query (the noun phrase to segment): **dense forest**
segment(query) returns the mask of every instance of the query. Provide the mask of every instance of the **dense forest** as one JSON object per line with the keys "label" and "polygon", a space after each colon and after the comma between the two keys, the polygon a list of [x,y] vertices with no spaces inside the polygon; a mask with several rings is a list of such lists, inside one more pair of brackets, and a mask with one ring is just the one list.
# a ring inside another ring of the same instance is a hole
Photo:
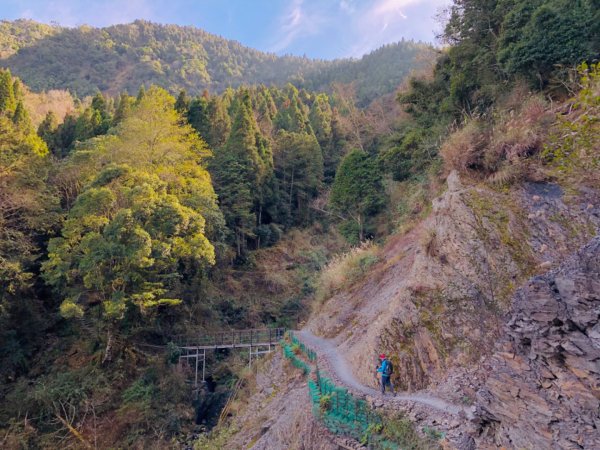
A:
{"label": "dense forest", "polygon": [[[35,130],[24,103],[25,87],[7,70],[2,70],[0,86],[3,128],[2,151],[2,265],[2,380],[23,380],[33,369],[31,360],[54,367],[42,377],[59,391],[41,399],[37,388],[25,394],[26,384],[10,391],[1,412],[4,421],[19,414],[21,405],[40,411],[45,419],[61,413],[57,406],[64,384],[85,378],[91,385],[68,403],[78,411],[96,395],[88,390],[104,387],[112,397],[111,404],[119,403],[124,387],[115,377],[119,372],[136,370],[123,355],[138,340],[166,345],[174,334],[199,329],[211,330],[223,325],[240,327],[291,324],[310,311],[303,298],[314,290],[312,279],[331,251],[347,245],[335,237],[337,224],[348,242],[357,242],[375,234],[373,218],[386,205],[377,158],[353,147],[375,151],[380,109],[359,111],[349,90],[337,87],[332,95],[301,90],[288,83],[285,87],[245,86],[216,95],[189,96],[182,90],[176,98],[159,86],[141,87],[135,97],[124,94],[111,98],[98,93],[61,120],[51,110]],[[292,279],[253,279],[270,262],[258,261],[261,249],[269,249],[295,230],[308,230],[299,237],[314,242],[310,234],[313,226],[330,228],[323,246],[306,243],[290,267]],[[74,344],[96,362],[67,372],[53,364],[52,357]],[[155,398],[166,404],[145,412],[162,424],[177,399]],[[60,337],[46,354],[37,353],[47,333]],[[318,200],[330,186],[336,186],[329,207]],[[227,381],[233,374],[226,363],[222,380]],[[238,280],[250,285],[249,291],[239,290]],[[125,404],[132,408],[150,408],[150,404]],[[20,404],[12,403],[13,395],[25,396]],[[92,375],[95,364],[108,368]],[[371,194],[357,200],[356,192]]]}
{"label": "dense forest", "polygon": [[[321,91],[327,89],[332,82],[355,82],[359,103],[366,104],[380,95],[392,92],[411,71],[425,68],[435,53],[430,46],[410,41],[404,41],[386,46],[358,60],[344,60],[328,61],[264,53],[195,28],[138,21],[128,25],[118,25],[100,29],[87,26],[72,28],[45,25],[31,21],[19,20],[14,22],[0,21],[0,65],[8,68],[34,90],[67,89],[78,96],[93,95],[98,91],[116,94],[126,90],[133,95],[142,83],[159,85],[173,92],[184,89],[193,94],[200,94],[206,89],[212,93],[221,93],[225,88],[249,84],[283,85],[289,81],[300,87]],[[71,61],[79,61],[75,67]]]}
{"label": "dense forest", "polygon": [[[501,185],[525,178],[527,162],[534,156],[564,166],[598,164],[598,157],[579,160],[573,145],[598,152],[598,121],[572,123],[537,120],[509,129],[505,126],[521,106],[522,95],[543,103],[580,95],[575,106],[597,112],[598,58],[600,54],[600,9],[596,1],[454,0],[443,36],[449,47],[436,58],[430,47],[406,41],[386,46],[358,60],[320,61],[265,54],[190,27],[156,25],[143,21],[100,29],[85,26],[73,29],[21,21],[0,23],[0,123],[0,426],[5,444],[20,448],[52,448],[66,437],[103,436],[103,446],[168,446],[177,435],[190,429],[191,417],[184,377],[173,369],[173,353],[164,358],[141,351],[138,342],[167,346],[174,333],[229,327],[294,325],[308,314],[317,289],[316,275],[332,255],[364,241],[382,239],[408,220],[425,214],[446,164],[469,176]],[[64,118],[51,110],[35,128],[26,104],[27,91],[64,88],[82,98]],[[587,135],[583,140],[560,132],[548,147],[530,131],[560,127]],[[239,376],[233,362],[225,362],[215,377],[224,386]],[[433,66],[432,73],[403,82],[411,70]],[[76,70],[66,61],[82,61]]]}

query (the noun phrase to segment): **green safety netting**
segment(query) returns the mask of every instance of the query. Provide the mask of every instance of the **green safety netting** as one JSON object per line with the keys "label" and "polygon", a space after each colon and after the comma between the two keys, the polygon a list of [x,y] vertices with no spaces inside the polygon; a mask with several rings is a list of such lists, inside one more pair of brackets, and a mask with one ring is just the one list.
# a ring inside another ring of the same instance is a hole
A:
{"label": "green safety netting", "polygon": [[[400,448],[397,444],[384,439],[378,433],[383,426],[382,417],[371,409],[365,400],[359,399],[350,394],[347,389],[336,386],[331,379],[323,376],[317,367],[314,378],[308,380],[308,384],[312,405],[313,414],[333,433],[351,437],[363,443],[368,444],[370,448],[396,450]],[[286,336],[291,345],[284,341],[280,342],[285,356],[296,367],[302,370],[305,376],[311,372],[310,366],[299,358],[294,350],[299,349],[305,355],[309,362],[317,362],[317,353],[307,347],[290,332]]]}
{"label": "green safety netting", "polygon": [[[359,399],[349,393],[347,389],[336,386],[329,378],[323,376],[317,370],[315,379],[309,381],[309,389],[313,406],[313,412],[325,425],[330,431],[336,434],[349,436],[366,444],[375,444],[377,427],[383,427],[383,421],[380,415],[374,412],[369,406],[365,400]],[[383,447],[377,444],[376,448],[399,448],[394,446]]]}
{"label": "green safety netting", "polygon": [[308,375],[311,370],[310,366],[303,361],[299,358],[297,356],[291,346],[283,341],[279,344],[283,347],[284,356],[289,359],[294,366],[295,367],[303,371],[304,375]]}
{"label": "green safety netting", "polygon": [[295,336],[292,332],[288,332],[290,338],[293,345],[297,345],[310,362],[314,362],[317,360],[317,356],[316,352],[309,348],[297,338]]}

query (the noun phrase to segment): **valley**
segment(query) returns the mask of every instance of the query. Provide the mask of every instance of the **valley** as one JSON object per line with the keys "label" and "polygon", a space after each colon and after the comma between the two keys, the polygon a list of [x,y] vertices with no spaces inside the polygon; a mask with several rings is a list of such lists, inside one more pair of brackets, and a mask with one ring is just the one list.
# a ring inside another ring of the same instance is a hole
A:
{"label": "valley", "polygon": [[[404,37],[358,57],[329,60],[263,52],[189,25],[166,25],[140,19],[127,24],[63,26],[22,19],[0,21],[0,447],[10,449],[389,449],[592,449],[600,447],[600,243],[600,27],[596,2],[454,0],[447,5],[437,46]],[[394,369],[388,374],[397,395],[380,394],[383,374],[376,374],[382,352]],[[367,11],[400,20],[384,1]],[[357,14],[358,2],[341,2],[340,14]],[[294,2],[295,11],[310,11],[304,2]]]}

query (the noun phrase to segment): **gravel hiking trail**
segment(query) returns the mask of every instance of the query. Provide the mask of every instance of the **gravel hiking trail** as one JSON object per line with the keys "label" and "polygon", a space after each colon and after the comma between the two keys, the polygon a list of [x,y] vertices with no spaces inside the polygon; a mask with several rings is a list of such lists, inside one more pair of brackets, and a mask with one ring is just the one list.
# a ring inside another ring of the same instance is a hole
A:
{"label": "gravel hiking trail", "polygon": [[[337,348],[332,340],[321,338],[316,336],[306,329],[301,330],[294,333],[306,345],[316,351],[319,356],[325,359],[328,367],[341,382],[350,389],[376,398],[381,397],[380,391],[362,384],[356,379],[343,356],[338,352]],[[404,394],[398,393],[393,397],[384,397],[386,401],[410,401],[426,405],[430,407],[450,414],[457,415],[463,413],[467,418],[471,419],[473,415],[471,411],[463,407],[451,404],[437,397],[422,393],[410,394]]]}

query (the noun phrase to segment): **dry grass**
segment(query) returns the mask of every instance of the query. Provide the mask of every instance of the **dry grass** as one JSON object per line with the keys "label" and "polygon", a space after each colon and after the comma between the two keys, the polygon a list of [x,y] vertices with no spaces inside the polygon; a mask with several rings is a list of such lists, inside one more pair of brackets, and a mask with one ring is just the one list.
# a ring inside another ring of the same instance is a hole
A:
{"label": "dry grass", "polygon": [[473,120],[468,123],[462,128],[455,132],[445,141],[440,150],[440,152],[447,168],[451,170],[453,169],[463,173],[471,169],[475,169],[481,165],[481,161],[483,157],[483,152],[488,143],[488,136],[481,123],[477,120]]}
{"label": "dry grass", "polygon": [[370,241],[368,241],[355,248],[346,253],[335,256],[322,270],[318,280],[315,297],[317,305],[321,305],[343,288],[347,288],[360,279],[368,271],[371,266],[377,262],[380,249]]}
{"label": "dry grass", "polygon": [[490,124],[484,125],[480,120],[474,119],[450,136],[442,146],[441,153],[447,170],[456,170],[465,175],[479,178],[483,177],[488,183],[496,185],[506,185],[527,177],[530,169],[530,161],[542,151],[544,141],[556,117],[543,98],[529,94],[521,87],[517,87],[506,99]]}
{"label": "dry grass", "polygon": [[499,170],[503,162],[513,163],[537,153],[541,150],[543,138],[548,127],[553,120],[553,114],[550,113],[544,100],[537,96],[530,98],[523,104],[518,113],[511,112],[500,118],[494,129],[489,147],[485,150],[484,165],[487,170],[492,171]]}

